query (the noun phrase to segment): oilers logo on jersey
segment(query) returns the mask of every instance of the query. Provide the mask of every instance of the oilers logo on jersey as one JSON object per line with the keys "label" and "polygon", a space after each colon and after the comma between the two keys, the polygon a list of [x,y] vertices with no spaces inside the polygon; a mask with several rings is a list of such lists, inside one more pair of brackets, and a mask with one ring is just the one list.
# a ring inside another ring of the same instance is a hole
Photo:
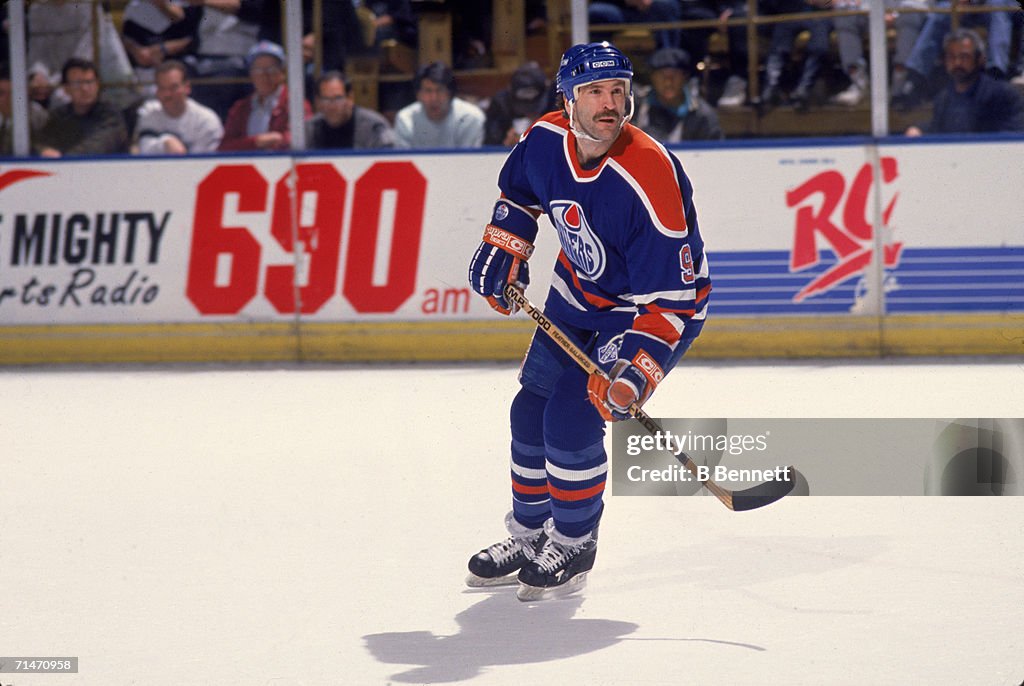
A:
{"label": "oilers logo on jersey", "polygon": [[565,200],[555,200],[550,203],[550,218],[557,232],[561,246],[566,256],[579,270],[584,275],[591,279],[598,279],[605,269],[606,261],[605,247],[589,224],[583,211],[578,203]]}

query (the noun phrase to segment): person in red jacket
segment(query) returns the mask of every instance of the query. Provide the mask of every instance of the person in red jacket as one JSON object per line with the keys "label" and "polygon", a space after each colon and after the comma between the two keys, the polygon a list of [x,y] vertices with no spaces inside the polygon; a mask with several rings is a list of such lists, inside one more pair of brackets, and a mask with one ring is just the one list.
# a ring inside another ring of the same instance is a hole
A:
{"label": "person in red jacket", "polygon": [[[252,94],[236,101],[228,112],[223,140],[218,148],[222,151],[251,150],[280,150],[290,148],[291,144],[285,65],[285,53],[279,45],[266,41],[261,41],[252,48],[246,58],[254,90]],[[308,119],[312,114],[310,106],[304,102],[304,119]]]}

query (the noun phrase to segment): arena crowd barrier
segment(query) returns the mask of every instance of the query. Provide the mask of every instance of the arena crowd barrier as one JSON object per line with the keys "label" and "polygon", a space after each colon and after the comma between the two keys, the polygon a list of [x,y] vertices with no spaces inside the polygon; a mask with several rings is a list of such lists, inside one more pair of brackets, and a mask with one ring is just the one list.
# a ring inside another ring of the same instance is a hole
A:
{"label": "arena crowd barrier", "polygon": [[[497,196],[496,177],[507,152],[484,150],[468,152],[307,153],[169,158],[102,158],[50,161],[38,159],[0,162],[0,364],[202,361],[336,361],[507,360],[521,357],[531,334],[530,322],[498,316],[467,288],[467,266]],[[995,355],[1024,355],[1024,137],[989,139],[849,139],[701,144],[672,149],[691,177],[714,285],[708,324],[689,355],[702,358],[764,358]],[[542,303],[561,238],[543,218],[528,294]]]}

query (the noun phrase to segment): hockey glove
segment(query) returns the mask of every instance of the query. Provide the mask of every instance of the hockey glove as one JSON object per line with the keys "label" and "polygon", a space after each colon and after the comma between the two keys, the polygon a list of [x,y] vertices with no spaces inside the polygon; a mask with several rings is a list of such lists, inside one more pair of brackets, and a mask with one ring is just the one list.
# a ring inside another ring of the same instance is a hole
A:
{"label": "hockey glove", "polygon": [[607,421],[617,421],[631,418],[629,408],[634,402],[640,407],[653,393],[656,383],[637,367],[624,359],[618,359],[608,375],[593,372],[588,381],[588,397],[599,413]]}
{"label": "hockey glove", "polygon": [[508,302],[503,294],[506,284],[511,283],[523,289],[529,284],[528,260],[534,249],[531,243],[513,233],[489,224],[484,233],[483,240],[472,258],[469,268],[469,279],[473,290],[486,298],[491,307],[502,314],[509,315],[516,311],[519,307]]}

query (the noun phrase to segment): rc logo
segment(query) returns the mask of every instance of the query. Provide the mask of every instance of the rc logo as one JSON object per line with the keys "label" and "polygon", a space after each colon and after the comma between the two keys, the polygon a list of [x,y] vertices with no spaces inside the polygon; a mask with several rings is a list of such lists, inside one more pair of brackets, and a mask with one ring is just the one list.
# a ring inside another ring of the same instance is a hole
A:
{"label": "rc logo", "polygon": [[[820,246],[826,246],[835,256],[836,262],[805,285],[794,297],[795,302],[827,292],[851,278],[864,275],[874,258],[875,232],[880,229],[867,220],[874,179],[871,164],[864,164],[848,185],[846,177],[835,169],[817,174],[786,194],[786,206],[796,209],[793,246],[790,259],[790,272],[796,273],[818,265],[822,262]],[[893,269],[899,266],[903,243],[895,241],[883,244],[882,264],[885,269]],[[880,164],[883,188],[894,183],[898,176],[897,160],[892,157],[883,157]],[[891,192],[882,212],[882,228],[888,228],[899,194]]]}
{"label": "rc logo", "polygon": [[591,279],[598,279],[602,274],[606,265],[606,253],[602,243],[589,224],[579,204],[565,200],[555,200],[550,203],[550,218],[557,231],[562,248],[569,260],[586,276]]}

